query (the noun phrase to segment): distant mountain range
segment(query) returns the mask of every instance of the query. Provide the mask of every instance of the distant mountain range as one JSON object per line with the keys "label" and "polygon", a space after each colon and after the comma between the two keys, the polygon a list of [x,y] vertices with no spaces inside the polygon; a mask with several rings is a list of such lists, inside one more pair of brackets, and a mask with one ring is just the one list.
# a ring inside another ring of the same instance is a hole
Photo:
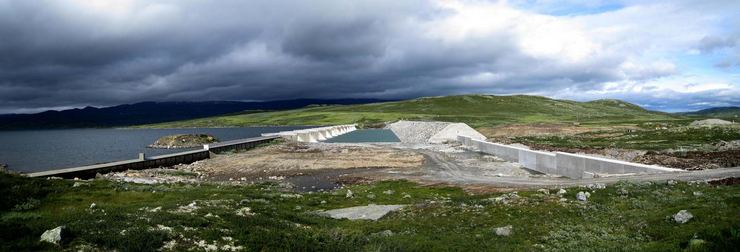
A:
{"label": "distant mountain range", "polygon": [[193,119],[249,111],[268,111],[294,109],[305,107],[311,105],[345,105],[375,103],[385,101],[374,99],[296,99],[291,100],[256,102],[222,101],[185,102],[145,102],[98,108],[94,107],[87,107],[80,109],[73,109],[58,111],[48,111],[32,114],[6,114],[0,115],[0,130],[35,129],[117,127]]}
{"label": "distant mountain range", "polygon": [[727,118],[736,117],[740,117],[740,107],[734,106],[729,107],[718,107],[710,108],[691,112],[687,112],[679,113],[682,115],[696,116],[713,117]]}

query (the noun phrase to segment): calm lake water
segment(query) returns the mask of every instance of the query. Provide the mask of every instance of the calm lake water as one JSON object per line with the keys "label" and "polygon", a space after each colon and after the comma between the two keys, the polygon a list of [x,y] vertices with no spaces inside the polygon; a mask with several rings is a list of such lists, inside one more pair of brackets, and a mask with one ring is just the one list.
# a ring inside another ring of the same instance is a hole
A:
{"label": "calm lake water", "polygon": [[324,142],[335,143],[351,143],[374,142],[400,142],[399,138],[390,130],[386,129],[360,129],[327,140]]}
{"label": "calm lake water", "polygon": [[55,130],[5,131],[0,131],[0,163],[7,164],[10,170],[25,172],[32,172],[72,167],[139,158],[137,154],[142,152],[149,156],[180,152],[188,149],[156,149],[146,148],[146,146],[153,143],[160,137],[175,134],[191,134],[195,133],[210,134],[222,141],[260,136],[263,133],[300,129],[308,127],[249,127],[247,128],[204,128],[182,129],[77,129]]}

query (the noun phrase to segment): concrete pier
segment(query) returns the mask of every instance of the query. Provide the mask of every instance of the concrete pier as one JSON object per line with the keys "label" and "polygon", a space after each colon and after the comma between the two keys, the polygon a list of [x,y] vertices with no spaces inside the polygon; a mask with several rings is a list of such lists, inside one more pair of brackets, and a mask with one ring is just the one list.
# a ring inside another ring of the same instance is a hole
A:
{"label": "concrete pier", "polygon": [[524,148],[472,139],[466,136],[458,136],[458,141],[465,146],[476,149],[481,152],[497,156],[509,162],[517,162],[526,168],[543,173],[565,176],[573,179],[592,178],[600,174],[609,175],[644,173],[678,172],[683,170],[650,165],[635,163],[612,159],[595,157],[570,153],[558,152],[553,153],[549,152],[531,150]]}
{"label": "concrete pier", "polygon": [[315,142],[324,141],[343,134],[356,130],[356,124],[349,125],[340,125],[324,127],[320,127],[300,130],[286,131],[274,133],[267,133],[261,135],[265,136],[278,136],[290,141],[305,142]]}

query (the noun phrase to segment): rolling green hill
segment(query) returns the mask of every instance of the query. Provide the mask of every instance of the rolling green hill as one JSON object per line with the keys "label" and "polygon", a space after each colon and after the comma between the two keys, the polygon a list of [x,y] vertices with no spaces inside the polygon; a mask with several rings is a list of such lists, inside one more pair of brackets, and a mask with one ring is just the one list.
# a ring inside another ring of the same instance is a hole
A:
{"label": "rolling green hill", "polygon": [[679,117],[665,113],[646,110],[636,105],[617,100],[600,100],[585,102],[552,99],[538,96],[517,95],[511,96],[476,95],[461,95],[461,96],[427,97],[404,101],[342,106],[322,106],[283,111],[239,114],[140,126],[158,128],[203,127],[246,126],[289,125],[321,125],[350,123],[369,124],[393,121],[401,119],[414,120],[435,120],[467,123],[474,127],[483,127],[514,123],[555,122],[574,122],[590,124],[611,123],[635,123],[650,121],[681,120]]}
{"label": "rolling green hill", "polygon": [[691,112],[680,113],[683,115],[694,116],[708,117],[719,118],[724,118],[735,119],[740,118],[740,107],[717,107]]}

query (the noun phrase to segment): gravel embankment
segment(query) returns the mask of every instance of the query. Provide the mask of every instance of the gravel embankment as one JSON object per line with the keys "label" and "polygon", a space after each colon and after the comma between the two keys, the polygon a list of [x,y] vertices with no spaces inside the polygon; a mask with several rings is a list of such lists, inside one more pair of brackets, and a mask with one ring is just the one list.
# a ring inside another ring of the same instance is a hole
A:
{"label": "gravel embankment", "polygon": [[386,128],[394,132],[401,142],[406,143],[426,143],[430,138],[450,124],[451,123],[445,122],[429,122],[407,121],[399,121],[388,125],[387,124]]}

